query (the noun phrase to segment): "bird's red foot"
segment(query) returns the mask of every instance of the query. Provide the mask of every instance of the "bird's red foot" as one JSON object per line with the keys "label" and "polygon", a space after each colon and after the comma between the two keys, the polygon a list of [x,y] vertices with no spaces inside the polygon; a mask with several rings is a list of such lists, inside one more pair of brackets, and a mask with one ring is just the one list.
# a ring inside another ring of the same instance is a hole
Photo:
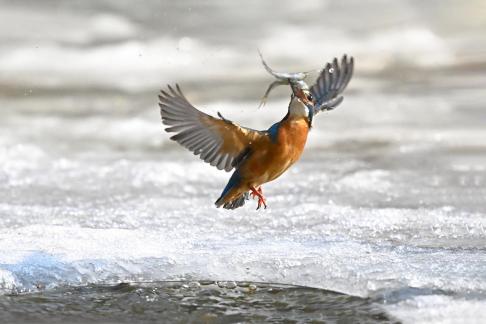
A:
{"label": "bird's red foot", "polygon": [[261,208],[262,204],[266,210],[267,207],[266,202],[265,196],[264,198],[262,190],[261,186],[256,189],[254,187],[250,187],[251,193],[249,194],[253,197],[251,198],[258,197],[258,203],[257,210]]}
{"label": "bird's red foot", "polygon": [[263,194],[261,186],[259,186],[256,190],[253,186],[251,189],[250,195],[254,200],[254,198],[259,196],[258,193]]}

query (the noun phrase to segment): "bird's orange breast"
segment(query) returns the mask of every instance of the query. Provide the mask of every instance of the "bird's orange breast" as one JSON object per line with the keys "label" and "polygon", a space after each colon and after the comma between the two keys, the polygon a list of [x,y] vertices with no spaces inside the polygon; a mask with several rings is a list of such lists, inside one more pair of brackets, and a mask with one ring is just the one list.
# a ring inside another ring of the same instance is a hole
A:
{"label": "bird's orange breast", "polygon": [[300,158],[306,143],[309,127],[306,119],[302,117],[294,118],[289,117],[281,122],[275,137],[271,140],[255,143],[252,147],[252,154],[242,167],[241,172],[244,177],[248,179],[248,183],[257,186],[275,179],[283,173]]}

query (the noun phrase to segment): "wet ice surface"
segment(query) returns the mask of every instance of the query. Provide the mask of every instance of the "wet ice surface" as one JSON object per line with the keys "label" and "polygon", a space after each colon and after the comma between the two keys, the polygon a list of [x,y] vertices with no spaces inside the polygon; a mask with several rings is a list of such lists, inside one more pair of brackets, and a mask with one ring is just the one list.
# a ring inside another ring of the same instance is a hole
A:
{"label": "wet ice surface", "polygon": [[[14,14],[29,12],[29,22],[39,19],[42,27],[35,36],[19,27],[15,33],[0,32],[5,41],[0,49],[0,107],[0,288],[3,294],[40,292],[62,300],[67,286],[98,287],[129,281],[203,280],[248,281],[302,285],[345,293],[351,310],[356,296],[404,322],[476,320],[480,322],[486,318],[486,128],[484,60],[471,49],[484,49],[480,23],[470,19],[465,34],[451,35],[440,28],[450,17],[444,12],[426,24],[421,17],[429,12],[409,1],[387,8],[418,24],[389,30],[370,27],[356,36],[352,20],[346,32],[330,29],[325,33],[311,20],[304,34],[292,23],[267,26],[256,44],[250,41],[254,35],[250,30],[225,48],[209,37],[175,29],[159,35],[161,26],[149,19],[148,23],[123,6],[117,9],[124,14],[89,15],[97,6],[76,15],[69,9],[60,10],[56,20],[77,22],[54,34],[51,15],[2,2],[5,19],[20,18]],[[285,114],[289,92],[279,88],[263,110],[255,109],[269,79],[259,64],[256,51],[253,59],[241,46],[260,47],[273,65],[308,69],[343,52],[353,53],[358,66],[343,104],[337,110],[317,116],[302,160],[279,179],[263,187],[270,208],[255,212],[256,201],[250,201],[242,208],[232,212],[216,209],[213,204],[230,176],[205,164],[170,140],[162,130],[156,102],[157,86],[166,82],[180,82],[192,103],[210,113],[221,111],[224,116],[254,128],[265,129]],[[336,44],[332,51],[320,42],[311,54],[291,45],[283,56],[279,51],[289,39],[309,41],[319,35]],[[346,6],[331,7],[336,17],[348,17]],[[250,12],[245,19],[258,20],[257,13]],[[375,20],[370,13],[363,12],[363,19]],[[282,22],[291,18],[279,13]],[[407,41],[408,47],[394,46]],[[104,295],[95,289],[89,293]]]}

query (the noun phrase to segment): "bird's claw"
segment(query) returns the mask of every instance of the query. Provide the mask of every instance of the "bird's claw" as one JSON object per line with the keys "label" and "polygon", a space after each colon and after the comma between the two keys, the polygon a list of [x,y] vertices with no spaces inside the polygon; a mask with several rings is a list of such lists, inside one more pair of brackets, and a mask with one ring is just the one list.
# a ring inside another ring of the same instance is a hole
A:
{"label": "bird's claw", "polygon": [[258,205],[256,209],[257,210],[259,210],[261,207],[263,203],[264,209],[268,208],[267,207],[266,203],[264,199],[260,199],[260,197],[258,201]]}

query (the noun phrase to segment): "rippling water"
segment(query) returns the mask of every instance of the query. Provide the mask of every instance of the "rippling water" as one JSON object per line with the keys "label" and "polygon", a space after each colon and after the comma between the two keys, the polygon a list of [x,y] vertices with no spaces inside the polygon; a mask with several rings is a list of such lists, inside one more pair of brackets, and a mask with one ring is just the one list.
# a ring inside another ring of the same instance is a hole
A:
{"label": "rippling water", "polygon": [[18,321],[42,323],[63,322],[109,322],[123,323],[158,322],[170,319],[170,323],[234,323],[263,322],[268,323],[295,322],[332,322],[395,323],[387,315],[369,300],[337,293],[310,288],[260,283],[254,284],[243,282],[193,282],[188,283],[172,282],[158,282],[131,284],[121,284],[114,286],[90,285],[82,287],[55,289],[41,294],[37,293],[0,299],[0,310],[7,315],[2,318],[11,321]]}
{"label": "rippling water", "polygon": [[[332,290],[347,295],[338,301],[343,310],[369,318],[359,311],[361,300],[384,319],[395,318],[404,322],[457,321],[486,321],[486,55],[486,5],[481,1],[380,1],[300,2],[228,4],[183,1],[163,3],[149,1],[135,6],[131,1],[64,2],[53,1],[0,1],[0,105],[0,290],[5,319],[42,321],[49,317],[16,317],[39,298],[43,308],[61,304],[59,311],[41,314],[71,320],[60,312],[88,295],[94,299],[109,295],[108,320],[118,320],[117,309],[134,302],[163,315],[163,306],[133,299],[135,294],[116,295],[119,282],[145,282],[142,290],[165,287],[162,281],[245,281],[290,284],[323,289],[287,291],[297,315],[271,314],[302,320],[300,311],[310,294],[333,304]],[[257,48],[261,49],[270,64],[278,70],[313,70],[345,52],[356,58],[356,72],[340,108],[317,117],[302,160],[281,178],[265,186],[269,209],[256,212],[256,201],[232,212],[216,209],[213,204],[230,176],[205,164],[177,145],[162,131],[156,97],[159,88],[167,83],[179,82],[193,104],[210,113],[221,111],[224,116],[251,128],[265,129],[285,114],[290,90],[282,88],[273,93],[265,109],[256,109],[270,78],[259,63]],[[196,293],[197,316],[221,316],[221,312],[205,308],[204,297]],[[250,295],[222,306],[245,316],[244,306],[254,298]],[[80,319],[84,321],[103,320],[102,310]],[[186,309],[175,299],[174,304],[183,322]],[[135,318],[150,321],[149,315]]]}

